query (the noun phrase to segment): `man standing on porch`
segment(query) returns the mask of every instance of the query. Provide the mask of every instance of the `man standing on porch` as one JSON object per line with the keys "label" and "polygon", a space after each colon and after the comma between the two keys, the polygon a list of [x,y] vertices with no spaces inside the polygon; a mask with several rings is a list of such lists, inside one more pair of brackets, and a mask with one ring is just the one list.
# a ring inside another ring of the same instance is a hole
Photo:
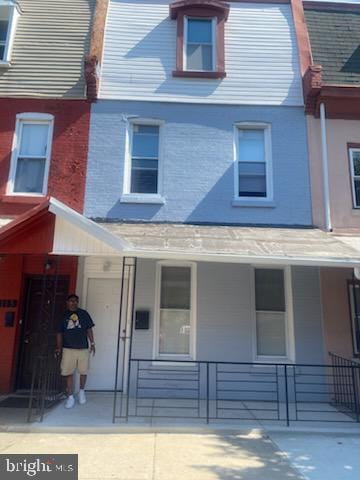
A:
{"label": "man standing on porch", "polygon": [[[73,392],[74,386],[73,376],[76,368],[80,375],[80,389],[78,399],[80,404],[86,404],[85,387],[89,365],[89,357],[91,352],[95,356],[95,343],[92,328],[94,324],[88,312],[78,307],[79,298],[76,294],[72,294],[67,297],[67,310],[60,321],[57,333],[57,343],[56,354],[59,355],[62,351],[61,368],[61,375],[66,377],[66,381],[67,399],[65,403],[65,408],[72,408],[75,403]],[[90,351],[88,340],[90,340]]]}

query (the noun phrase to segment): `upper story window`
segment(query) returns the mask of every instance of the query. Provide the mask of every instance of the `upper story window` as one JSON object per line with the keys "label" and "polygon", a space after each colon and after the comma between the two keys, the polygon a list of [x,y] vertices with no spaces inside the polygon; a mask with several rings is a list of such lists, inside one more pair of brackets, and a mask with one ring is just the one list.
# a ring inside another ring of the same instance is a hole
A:
{"label": "upper story window", "polygon": [[185,77],[212,78],[225,78],[224,26],[229,12],[229,5],[218,0],[180,0],[170,4],[170,17],[177,20],[176,70],[172,72],[174,76]]}
{"label": "upper story window", "polygon": [[214,19],[198,19],[185,17],[185,49],[184,53],[185,57],[184,62],[187,70],[196,71],[213,71],[216,63],[215,56],[215,49],[214,47],[216,43],[215,36],[215,23]]}
{"label": "upper story window", "polygon": [[47,186],[51,149],[53,126],[53,116],[46,114],[22,114],[17,116],[17,120],[7,192],[9,194],[24,194],[41,195],[47,193]]}
{"label": "upper story window", "polygon": [[8,0],[0,0],[0,65],[6,65],[10,62],[11,56],[11,52],[14,39],[17,19],[19,14],[17,5],[14,1]]}
{"label": "upper story window", "polygon": [[163,203],[161,196],[161,187],[160,142],[160,134],[162,122],[153,120],[138,121],[130,122],[128,129],[128,143],[125,161],[124,182],[124,194],[120,200],[127,202],[148,203]]}
{"label": "upper story window", "polygon": [[235,133],[236,137],[235,141],[237,154],[235,160],[235,199],[244,199],[252,201],[262,200],[272,200],[273,195],[272,188],[271,142],[270,135],[270,126],[265,124],[239,124],[236,128]]}
{"label": "upper story window", "polygon": [[351,177],[352,190],[353,202],[353,208],[360,208],[360,145],[355,148],[349,148],[350,165]]}

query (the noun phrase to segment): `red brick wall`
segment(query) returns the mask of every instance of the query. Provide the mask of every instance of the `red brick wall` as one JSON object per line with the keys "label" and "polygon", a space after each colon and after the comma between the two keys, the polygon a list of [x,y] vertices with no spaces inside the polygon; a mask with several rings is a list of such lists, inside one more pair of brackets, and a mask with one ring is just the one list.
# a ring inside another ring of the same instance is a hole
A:
{"label": "red brick wall", "polygon": [[54,130],[48,188],[48,194],[65,203],[75,210],[82,212],[84,200],[90,114],[91,104],[85,100],[60,100],[18,99],[0,98],[0,215],[15,215],[23,213],[33,206],[29,201],[29,196],[26,201],[4,196],[9,173],[12,146],[17,114],[26,112],[47,113],[54,115]]}

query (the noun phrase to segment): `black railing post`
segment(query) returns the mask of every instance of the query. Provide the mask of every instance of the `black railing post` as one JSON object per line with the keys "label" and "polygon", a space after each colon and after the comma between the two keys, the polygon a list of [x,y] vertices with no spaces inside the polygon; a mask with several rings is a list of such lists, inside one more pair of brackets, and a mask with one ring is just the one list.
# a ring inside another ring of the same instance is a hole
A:
{"label": "black railing post", "polygon": [[208,425],[209,421],[209,401],[210,403],[209,393],[210,389],[209,388],[209,364],[207,361],[206,366],[206,422]]}
{"label": "black railing post", "polygon": [[285,386],[285,393],[286,411],[286,423],[288,427],[290,425],[289,414],[289,405],[288,386],[288,379],[287,370],[287,366],[285,363],[284,368]]}
{"label": "black railing post", "polygon": [[[357,369],[357,367],[352,366],[351,369],[352,374],[352,378],[354,397],[354,405],[356,420],[358,422],[360,421],[359,416],[359,402],[357,389],[358,385],[356,376],[355,375],[355,369]],[[357,372],[358,374],[360,373],[358,372]]]}

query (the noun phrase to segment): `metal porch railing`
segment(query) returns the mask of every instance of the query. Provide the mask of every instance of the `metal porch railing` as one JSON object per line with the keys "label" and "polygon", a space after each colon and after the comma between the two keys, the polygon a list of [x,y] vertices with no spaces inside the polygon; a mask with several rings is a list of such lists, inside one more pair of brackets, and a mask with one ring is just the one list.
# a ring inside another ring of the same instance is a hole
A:
{"label": "metal porch railing", "polygon": [[27,421],[30,422],[36,420],[42,421],[46,410],[56,405],[63,396],[63,388],[62,379],[60,375],[60,357],[51,352],[52,353],[36,356],[32,373],[32,378],[28,409]]}
{"label": "metal porch railing", "polygon": [[[306,364],[188,361],[178,361],[142,359],[131,359],[126,388],[127,394],[115,395],[116,401],[113,420],[128,420],[132,417],[173,418],[196,419],[211,422],[238,420],[247,421],[278,421],[289,425],[293,422],[358,422],[360,409],[358,384],[360,365],[353,363],[339,366],[331,364]],[[342,383],[345,378],[347,383]]]}

